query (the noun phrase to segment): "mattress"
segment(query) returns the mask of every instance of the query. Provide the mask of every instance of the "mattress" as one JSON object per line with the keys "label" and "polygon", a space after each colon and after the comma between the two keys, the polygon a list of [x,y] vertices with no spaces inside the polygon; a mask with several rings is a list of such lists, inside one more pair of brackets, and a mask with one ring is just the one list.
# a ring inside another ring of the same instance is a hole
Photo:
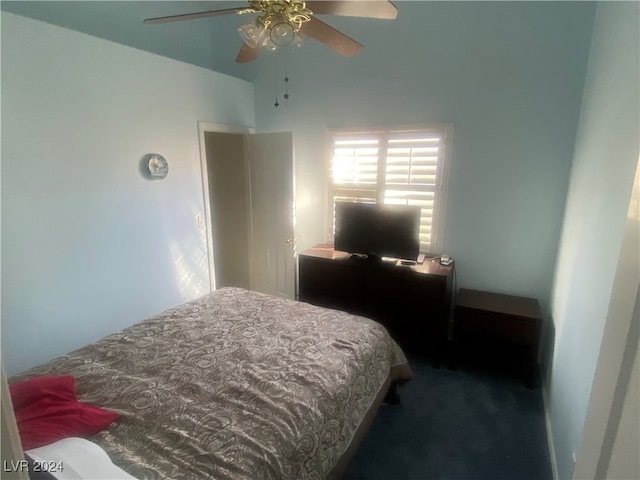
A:
{"label": "mattress", "polygon": [[380,324],[351,314],[236,288],[224,288],[164,312],[15,377],[10,381],[44,375],[73,375],[79,400],[119,413],[121,418],[90,439],[102,447],[116,465],[138,479],[318,479],[339,478],[391,382],[404,382],[412,376],[405,355]]}

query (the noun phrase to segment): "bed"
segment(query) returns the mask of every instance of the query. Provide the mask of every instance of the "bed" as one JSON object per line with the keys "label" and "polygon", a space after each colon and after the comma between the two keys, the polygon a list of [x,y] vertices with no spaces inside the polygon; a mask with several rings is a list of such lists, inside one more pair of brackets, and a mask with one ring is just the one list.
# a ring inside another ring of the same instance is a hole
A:
{"label": "bed", "polygon": [[73,375],[79,400],[120,414],[118,420],[90,439],[104,449],[115,464],[137,479],[309,479],[340,478],[391,384],[405,382],[412,376],[405,355],[380,324],[366,318],[236,288],[223,288],[146,320],[85,347],[12,378],[9,383],[39,376]]}

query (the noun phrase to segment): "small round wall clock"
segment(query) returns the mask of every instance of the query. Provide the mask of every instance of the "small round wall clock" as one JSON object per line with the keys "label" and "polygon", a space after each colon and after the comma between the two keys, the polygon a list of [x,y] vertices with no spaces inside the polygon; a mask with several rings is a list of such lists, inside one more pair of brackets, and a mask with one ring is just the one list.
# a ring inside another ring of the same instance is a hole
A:
{"label": "small round wall clock", "polygon": [[146,165],[148,170],[148,174],[151,179],[163,179],[167,176],[168,172],[168,164],[166,160],[162,155],[156,154],[149,154],[146,161]]}

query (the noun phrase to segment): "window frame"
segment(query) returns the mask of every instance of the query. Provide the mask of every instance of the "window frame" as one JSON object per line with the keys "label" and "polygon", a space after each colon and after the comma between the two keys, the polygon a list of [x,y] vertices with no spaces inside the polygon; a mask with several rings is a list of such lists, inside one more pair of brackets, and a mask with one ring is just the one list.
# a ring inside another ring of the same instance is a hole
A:
{"label": "window frame", "polygon": [[[333,182],[332,167],[334,148],[333,142],[336,136],[361,135],[377,136],[379,140],[377,166],[377,179],[375,185],[350,188],[354,192],[375,190],[375,203],[384,203],[384,190],[392,190],[393,186],[385,187],[384,175],[385,176],[387,145],[390,136],[414,132],[422,134],[436,133],[440,138],[438,157],[436,167],[436,181],[433,189],[434,199],[433,213],[431,219],[431,240],[427,251],[422,253],[429,255],[440,255],[443,251],[447,196],[451,158],[453,124],[449,123],[428,124],[384,127],[328,128],[326,132],[325,191],[325,201],[326,217],[325,231],[330,242],[334,241],[333,230],[333,201],[336,189],[344,191],[350,187],[336,187]],[[416,191],[422,190],[416,187]]]}

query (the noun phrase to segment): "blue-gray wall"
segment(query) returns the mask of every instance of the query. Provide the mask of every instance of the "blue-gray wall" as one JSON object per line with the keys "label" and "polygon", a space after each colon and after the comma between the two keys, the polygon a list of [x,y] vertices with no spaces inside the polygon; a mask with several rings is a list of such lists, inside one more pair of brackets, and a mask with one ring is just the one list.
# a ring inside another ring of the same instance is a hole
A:
{"label": "blue-gray wall", "polygon": [[[620,214],[624,217],[629,144],[638,128],[637,114],[637,4],[578,2],[398,2],[399,19],[391,21],[332,17],[326,21],[365,44],[364,52],[347,60],[313,41],[289,55],[290,105],[274,110],[274,58],[264,57],[246,71],[255,88],[255,123],[259,131],[292,130],[295,135],[297,232],[301,249],[325,239],[324,133],[330,127],[450,122],[455,126],[445,239],[446,252],[455,257],[460,286],[535,296],[555,321],[558,335],[548,393],[557,464],[561,479],[571,475],[571,453],[579,447],[619,240]],[[86,342],[196,294],[205,275],[199,267],[204,240],[193,217],[202,210],[196,120],[247,125],[254,121],[252,85],[72,32],[2,14],[2,305],[3,363],[16,371]],[[154,149],[169,154],[170,174],[164,182],[144,182],[130,170],[138,157]],[[227,64],[229,44],[216,42],[217,49],[193,61],[204,64],[224,51]]]}
{"label": "blue-gray wall", "polygon": [[556,346],[548,393],[548,403],[559,478],[571,478],[573,452],[578,453],[582,442],[585,419],[610,300],[617,261],[620,251],[635,169],[640,151],[640,93],[640,8],[638,2],[604,2],[598,5],[571,175],[553,293],[552,312],[556,327]]}
{"label": "blue-gray wall", "polygon": [[296,153],[297,217],[298,247],[305,248],[325,239],[324,212],[325,128],[336,127],[451,122],[454,128],[444,248],[455,259],[460,286],[537,297],[547,311],[582,94],[595,7],[595,3],[553,2],[397,2],[399,13],[396,21],[330,18],[330,23],[366,45],[361,55],[346,60],[313,40],[289,54],[290,99],[288,106],[274,109],[274,59],[261,59],[262,72],[256,80],[256,126],[261,131],[293,130]]}
{"label": "blue-gray wall", "polygon": [[[48,360],[210,290],[205,231],[198,227],[197,215],[204,216],[197,121],[254,126],[253,86],[248,82],[65,29],[2,12],[2,362],[8,375]],[[139,173],[139,161],[147,152],[164,154],[170,165],[166,180],[149,182]]]}

